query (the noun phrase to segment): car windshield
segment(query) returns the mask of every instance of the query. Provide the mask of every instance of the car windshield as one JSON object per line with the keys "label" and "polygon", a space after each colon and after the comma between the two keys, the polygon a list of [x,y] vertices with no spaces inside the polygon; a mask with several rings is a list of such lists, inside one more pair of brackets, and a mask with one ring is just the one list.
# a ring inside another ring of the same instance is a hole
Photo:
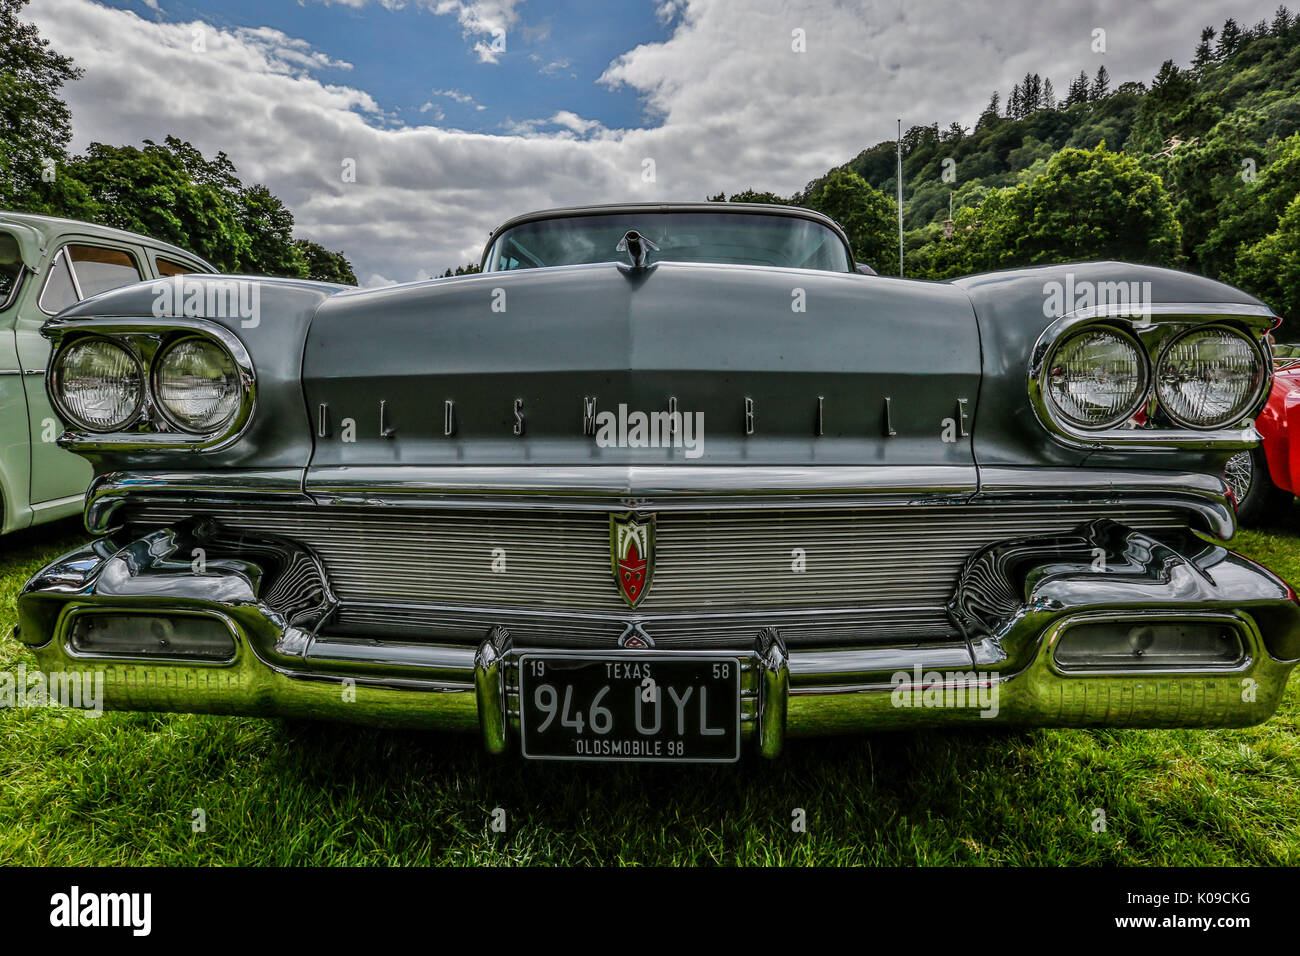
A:
{"label": "car windshield", "polygon": [[844,272],[853,271],[847,246],[835,231],[820,223],[795,216],[750,213],[673,212],[625,212],[614,214],[579,215],[523,223],[502,233],[492,245],[484,271],[493,272],[550,266],[628,261],[627,253],[615,249],[628,230],[634,230],[659,247],[649,255],[650,261],[671,261],[744,264]]}

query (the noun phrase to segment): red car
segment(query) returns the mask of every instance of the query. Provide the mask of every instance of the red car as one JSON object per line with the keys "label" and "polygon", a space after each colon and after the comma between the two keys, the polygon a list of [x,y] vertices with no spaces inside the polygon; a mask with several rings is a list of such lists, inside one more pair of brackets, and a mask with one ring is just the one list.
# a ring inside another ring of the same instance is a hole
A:
{"label": "red car", "polygon": [[1226,464],[1224,477],[1238,503],[1238,519],[1245,524],[1256,524],[1267,520],[1289,506],[1300,485],[1300,348],[1279,346],[1275,350],[1275,374],[1267,404],[1256,420],[1256,427],[1262,437],[1262,443],[1254,449],[1234,455]]}

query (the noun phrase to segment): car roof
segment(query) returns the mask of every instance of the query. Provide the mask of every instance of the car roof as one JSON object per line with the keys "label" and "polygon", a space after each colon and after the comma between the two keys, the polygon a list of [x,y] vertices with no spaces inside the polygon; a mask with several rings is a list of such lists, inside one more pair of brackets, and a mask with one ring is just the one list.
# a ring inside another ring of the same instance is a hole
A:
{"label": "car roof", "polygon": [[196,254],[174,245],[142,234],[79,220],[10,211],[0,209],[0,225],[7,224],[24,227],[39,234],[44,242],[49,242],[68,233],[76,233],[101,236],[123,242],[146,246],[156,251],[168,253],[191,260],[196,260],[215,272],[216,268]]}
{"label": "car roof", "polygon": [[487,250],[502,232],[525,223],[559,218],[644,213],[706,212],[713,213],[734,213],[758,215],[771,215],[801,218],[817,222],[833,230],[851,251],[851,245],[843,229],[831,218],[817,211],[803,207],[777,204],[736,202],[644,202],[601,204],[544,209],[516,216],[504,222],[491,232],[484,250],[483,261],[486,261]]}

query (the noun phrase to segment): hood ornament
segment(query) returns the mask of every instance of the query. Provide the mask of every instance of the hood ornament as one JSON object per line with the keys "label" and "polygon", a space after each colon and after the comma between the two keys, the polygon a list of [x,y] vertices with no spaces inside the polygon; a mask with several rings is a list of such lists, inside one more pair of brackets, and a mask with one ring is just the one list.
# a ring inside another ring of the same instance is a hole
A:
{"label": "hood ornament", "polygon": [[628,256],[632,270],[639,270],[647,268],[649,264],[648,260],[650,251],[658,251],[659,247],[653,242],[635,230],[628,230],[616,245],[616,251],[625,252]]}

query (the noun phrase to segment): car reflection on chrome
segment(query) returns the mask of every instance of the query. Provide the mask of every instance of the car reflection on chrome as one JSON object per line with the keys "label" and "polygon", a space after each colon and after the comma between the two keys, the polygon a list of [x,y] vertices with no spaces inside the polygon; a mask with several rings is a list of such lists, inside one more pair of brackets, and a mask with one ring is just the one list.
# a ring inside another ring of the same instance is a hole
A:
{"label": "car reflection on chrome", "polygon": [[[1226,285],[1175,271],[1109,262],[1043,266],[931,283],[884,277],[855,262],[843,230],[803,208],[711,203],[584,207],[518,216],[491,233],[478,274],[365,291],[297,280],[237,279],[254,287],[197,295],[204,308],[158,315],[146,285],[101,295],[45,324],[54,350],[49,397],[67,427],[60,442],[96,468],[84,516],[96,539],[36,573],[19,598],[19,638],[48,670],[102,670],[107,708],[296,716],[478,732],[488,750],[532,759],[732,762],[751,752],[775,757],[790,736],[960,725],[1236,727],[1272,715],[1300,653],[1296,595],[1277,576],[1225,548],[1236,522],[1224,464],[1259,441],[1253,425],[1273,375],[1262,338],[1277,319],[1262,302]],[[256,319],[219,306],[257,299]]]}

